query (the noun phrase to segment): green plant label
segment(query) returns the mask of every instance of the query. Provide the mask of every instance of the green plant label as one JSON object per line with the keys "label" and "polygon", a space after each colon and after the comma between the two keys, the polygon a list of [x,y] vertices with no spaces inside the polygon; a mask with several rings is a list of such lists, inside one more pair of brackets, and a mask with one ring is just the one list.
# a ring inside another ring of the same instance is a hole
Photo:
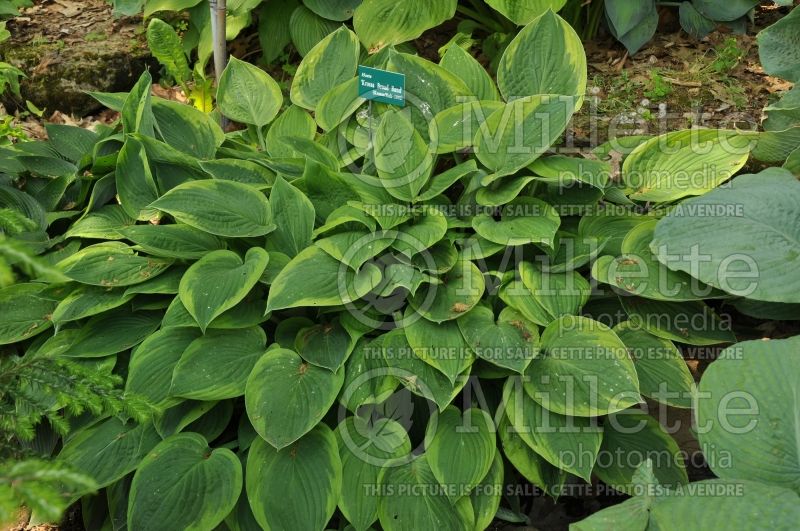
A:
{"label": "green plant label", "polygon": [[398,73],[358,65],[358,77],[359,81],[358,90],[359,97],[384,103],[403,107],[405,102],[405,75]]}

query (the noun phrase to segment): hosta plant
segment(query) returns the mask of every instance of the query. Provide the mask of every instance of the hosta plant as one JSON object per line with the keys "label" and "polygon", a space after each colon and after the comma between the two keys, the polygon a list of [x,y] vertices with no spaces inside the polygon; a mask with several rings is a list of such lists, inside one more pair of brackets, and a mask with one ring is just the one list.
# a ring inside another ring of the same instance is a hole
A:
{"label": "hosta plant", "polygon": [[[100,101],[121,113],[119,123],[93,131],[50,125],[49,139],[2,150],[1,207],[26,220],[13,239],[59,272],[56,278],[39,275],[0,290],[0,345],[23,359],[65,359],[85,363],[124,379],[124,392],[151,403],[153,416],[140,422],[123,413],[74,417],[69,432],[41,452],[92,478],[100,494],[80,499],[87,528],[172,529],[326,529],[485,529],[497,517],[524,522],[513,486],[524,482],[555,498],[574,485],[598,479],[621,493],[637,495],[642,485],[658,485],[654,507],[691,506],[682,449],[648,409],[691,409],[702,399],[678,347],[736,343],[737,333],[719,309],[732,304],[747,314],[787,320],[798,316],[797,226],[800,184],[783,168],[737,177],[757,136],[722,130],[690,130],[610,142],[583,156],[552,152],[584,96],[587,60],[575,31],[550,10],[523,26],[499,60],[496,79],[460,48],[449,49],[439,64],[394,49],[387,31],[384,46],[371,46],[342,26],[312,46],[299,66],[287,99],[274,79],[258,68],[234,58],[218,82],[218,111],[244,128],[225,134],[212,118],[190,106],[152,97],[147,73],[128,94],[95,94]],[[405,73],[406,106],[370,105],[358,96],[356,68],[366,51],[365,65]],[[795,471],[775,454],[763,479],[796,491]],[[649,510],[649,498],[635,507],[655,527],[669,529],[675,510]],[[737,482],[751,473],[744,459],[724,479]],[[787,452],[792,431],[781,429],[776,452]],[[781,511],[794,494],[781,491],[782,503],[757,512]],[[704,445],[730,444],[700,436]],[[765,431],[750,435],[764,447]],[[787,379],[797,367],[781,367]]]}

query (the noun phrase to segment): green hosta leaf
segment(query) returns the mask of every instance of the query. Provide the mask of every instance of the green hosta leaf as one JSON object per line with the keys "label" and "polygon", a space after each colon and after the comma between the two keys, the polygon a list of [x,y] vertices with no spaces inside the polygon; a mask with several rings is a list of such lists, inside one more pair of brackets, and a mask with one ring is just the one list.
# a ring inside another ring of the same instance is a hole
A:
{"label": "green hosta leaf", "polygon": [[561,494],[560,490],[567,480],[567,472],[552,465],[530,447],[510,424],[507,417],[503,417],[498,428],[504,454],[512,466],[526,479],[547,493],[555,497]]}
{"label": "green hosta leaf", "polygon": [[554,320],[566,315],[577,315],[588,300],[591,293],[591,288],[588,282],[582,276],[575,272],[558,273],[544,272],[538,267],[528,262],[522,262],[519,267],[519,272],[522,285],[526,290],[518,290],[519,285],[513,285],[503,291],[500,296],[510,305],[516,308],[534,322],[541,325],[548,325]]}
{"label": "green hosta leaf", "polygon": [[[800,302],[800,273],[793,265],[800,253],[800,229],[794,221],[797,217],[800,201],[800,185],[790,173],[782,169],[772,168],[757,174],[739,176],[728,186],[680,204],[657,224],[651,248],[656,255],[669,269],[684,271],[711,285],[733,294],[764,301],[791,303]],[[692,249],[700,255],[693,258]]]}
{"label": "green hosta leaf", "polygon": [[282,178],[278,177],[270,194],[270,205],[273,212],[276,225],[276,230],[269,236],[267,248],[279,251],[291,257],[295,256],[301,251],[311,245],[312,234],[314,229],[315,213],[314,207],[305,195]]}
{"label": "green hosta leaf", "polygon": [[151,53],[174,79],[179,84],[183,84],[191,79],[191,73],[181,40],[175,31],[173,27],[159,19],[152,18],[147,28],[147,42]]}
{"label": "green hosta leaf", "polygon": [[[547,11],[524,27],[510,43],[501,57],[497,72],[497,83],[501,93],[506,101],[538,94],[557,94],[576,97],[573,103],[575,108],[579,107],[586,89],[587,77],[587,66],[585,53],[581,41],[577,34],[567,22],[551,11]],[[560,127],[551,124],[552,130]]]}
{"label": "green hosta leaf", "polygon": [[301,530],[324,529],[335,510],[342,488],[342,463],[339,456],[339,449],[333,432],[324,424],[320,424],[289,447],[277,450],[258,437],[253,443],[248,454],[246,473],[246,491],[255,518],[263,529],[296,529]]}
{"label": "green hosta leaf", "polygon": [[294,10],[289,21],[289,26],[292,42],[301,56],[305,56],[321,41],[328,35],[338,29],[340,25],[333,21],[321,17],[317,15],[305,6],[301,5]]}
{"label": "green hosta leaf", "polygon": [[313,140],[316,132],[316,127],[313,119],[307,111],[295,105],[291,105],[283,112],[278,117],[270,127],[266,136],[267,152],[272,157],[296,157],[301,155],[296,153],[292,146],[282,140],[286,137],[300,137]]}
{"label": "green hosta leaf", "polygon": [[351,302],[363,296],[380,283],[381,273],[377,268],[369,264],[356,273],[318,247],[312,246],[302,251],[287,264],[273,280],[266,308],[271,311],[302,306],[337,306]]}
{"label": "green hosta leaf", "polygon": [[124,237],[120,231],[134,225],[137,220],[127,215],[121,205],[105,205],[97,210],[89,213],[84,217],[75,222],[65,234],[66,238],[85,238],[115,240],[122,240]]}
{"label": "green hosta leaf", "polygon": [[694,345],[709,345],[734,342],[735,337],[730,328],[730,322],[722,319],[708,306],[701,301],[682,302],[658,301],[629,296],[620,298],[623,307],[634,327],[643,329],[659,337],[682,343]]}
{"label": "green hosta leaf", "polygon": [[564,316],[550,324],[543,332],[541,342],[543,354],[533,360],[528,369],[530,380],[525,382],[525,389],[532,398],[551,411],[564,415],[588,417],[611,413],[638,404],[640,400],[638,379],[634,365],[628,355],[624,344],[611,329],[601,323],[584,317]]}
{"label": "green hosta leaf", "polygon": [[343,370],[333,373],[326,369],[310,365],[294,352],[287,349],[280,348],[271,350],[257,362],[247,381],[245,396],[247,414],[256,431],[275,448],[281,449],[290,445],[314,428],[328,411],[335,400],[342,386],[344,379]]}
{"label": "green hosta leaf", "polygon": [[393,492],[391,496],[380,496],[378,504],[378,515],[382,528],[387,531],[402,531],[422,529],[472,529],[474,525],[474,516],[469,497],[464,497],[453,504],[444,493],[444,489],[429,488],[438,485],[429,463],[427,454],[397,465],[388,464],[383,470],[379,479],[379,483],[384,492]]}
{"label": "green hosta leaf", "polygon": [[406,202],[413,201],[427,182],[433,168],[433,157],[426,143],[402,111],[388,111],[383,116],[375,134],[375,163],[382,185],[393,197]]}
{"label": "green hosta leaf", "polygon": [[299,5],[299,0],[274,0],[268,4],[262,3],[258,11],[258,35],[263,54],[262,57],[265,64],[271,63],[280,56],[286,46],[290,43],[291,39],[289,24],[292,14]]}
{"label": "green hosta leaf", "polygon": [[119,242],[105,242],[86,247],[80,251],[60,261],[57,266],[68,277],[80,283],[108,287],[127,286],[143,282],[162,273],[172,264],[172,260],[166,259],[160,259],[137,255],[131,247]]}
{"label": "green hosta leaf", "polygon": [[749,479],[783,487],[800,492],[800,458],[798,452],[798,434],[800,430],[800,392],[797,376],[800,365],[800,336],[787,339],[763,341],[759,340],[739,343],[724,350],[705,372],[699,386],[700,396],[707,397],[698,402],[698,426],[705,428],[698,433],[703,449],[715,474],[724,479],[740,480]]}
{"label": "green hosta leaf", "polygon": [[170,396],[199,400],[220,400],[244,395],[247,379],[254,366],[266,350],[266,335],[261,327],[254,327],[237,330],[210,330],[187,346],[173,371],[170,392]]}
{"label": "green hosta leaf", "polygon": [[350,523],[358,530],[367,530],[378,519],[378,496],[371,495],[369,490],[377,485],[382,466],[411,452],[411,443],[405,429],[398,423],[388,418],[384,418],[369,422],[359,417],[348,417],[339,424],[335,431],[343,471],[341,496],[338,501],[339,508]]}
{"label": "green hosta leaf", "polygon": [[389,368],[388,373],[406,388],[416,395],[426,398],[437,404],[439,411],[443,411],[451,402],[464,386],[469,375],[469,363],[463,363],[468,366],[457,376],[454,383],[442,372],[419,357],[410,346],[403,329],[396,329],[382,336],[384,340],[382,348],[384,358]]}
{"label": "green hosta leaf", "polygon": [[203,170],[210,174],[215,179],[234,181],[249,185],[257,189],[262,190],[268,188],[275,180],[275,174],[260,164],[246,160],[230,159],[217,159],[219,160],[205,161],[200,163]]}
{"label": "green hosta leaf", "polygon": [[487,0],[487,4],[502,14],[517,25],[526,25],[549,10],[553,12],[557,12],[566,4],[566,0]]}
{"label": "green hosta leaf", "polygon": [[355,31],[364,46],[371,54],[377,52],[386,46],[398,44],[418,38],[425,30],[435,27],[454,16],[457,4],[457,0],[442,0],[433,4],[424,0],[409,0],[402,2],[398,2],[390,0],[365,0],[355,9],[353,23]]}
{"label": "green hosta leaf", "polygon": [[221,238],[184,224],[162,225],[148,225],[130,226],[119,231],[125,238],[131,241],[148,254],[159,257],[192,260],[200,259],[212,251],[221,250],[226,247],[225,241]]}
{"label": "green hosta leaf", "polygon": [[242,488],[242,469],[238,458],[227,448],[211,449],[201,435],[194,433],[183,433],[171,437],[158,444],[145,458],[133,478],[131,485],[127,522],[130,529],[170,530],[175,528],[186,529],[214,529],[234,507]]}
{"label": "green hosta leaf", "polygon": [[493,80],[484,67],[467,51],[461,47],[456,45],[450,45],[447,49],[440,62],[440,65],[451,73],[461,78],[469,88],[471,93],[480,100],[488,100],[499,101],[500,96]]}
{"label": "green hosta leaf", "polygon": [[505,104],[499,101],[485,100],[474,100],[459,103],[436,114],[429,126],[429,135],[437,153],[447,153],[471,147],[475,141],[476,135],[487,117],[499,109],[505,108]]}
{"label": "green hosta leaf", "polygon": [[642,394],[660,402],[668,404],[674,407],[691,408],[694,396],[694,380],[679,349],[669,340],[655,336],[642,329],[638,329],[626,321],[614,327],[614,331],[625,344],[636,368]]}
{"label": "green hosta leaf", "polygon": [[115,173],[116,177],[116,186],[122,207],[129,216],[135,219],[147,220],[156,217],[157,212],[147,207],[158,198],[158,193],[153,179],[145,152],[140,142],[133,138],[128,138],[119,154]]}
{"label": "green hosta leaf", "polygon": [[21,283],[4,288],[0,290],[0,329],[0,345],[12,344],[34,336],[49,329],[52,325],[52,315],[57,306],[58,302],[45,297],[41,293],[45,286],[31,283]]}
{"label": "green hosta leaf", "polygon": [[171,190],[150,206],[168,213],[181,222],[214,235],[229,237],[263,236],[275,229],[269,204],[265,196],[249,186],[235,182],[215,180],[203,180],[184,183]]}
{"label": "green hosta leaf", "polygon": [[335,372],[342,366],[352,351],[353,347],[350,335],[336,318],[333,322],[314,325],[300,330],[297,335],[293,346],[304,360],[314,365],[325,368]]}
{"label": "green hosta leaf", "polygon": [[337,126],[351,116],[367,100],[357,96],[358,78],[354,77],[343,82],[326,92],[319,101],[315,109],[315,119],[318,125],[325,131],[331,131]]}
{"label": "green hosta leaf", "polygon": [[185,154],[202,159],[209,159],[214,157],[217,149],[223,142],[225,138],[224,134],[217,121],[208,114],[191,106],[175,101],[154,98],[153,105],[153,112],[159,129],[160,135],[166,144]]}
{"label": "green hosta leaf", "polygon": [[620,491],[632,494],[636,492],[636,486],[633,479],[638,467],[648,459],[654,464],[653,471],[660,485],[668,489],[672,489],[689,482],[680,449],[677,443],[664,429],[655,418],[636,410],[627,410],[610,415],[604,423],[601,450],[604,457],[599,460],[594,472],[605,483]]}
{"label": "green hosta leaf", "polygon": [[180,432],[184,430],[213,409],[219,403],[215,401],[202,402],[204,401],[183,400],[177,405],[168,409],[155,420],[156,429],[161,437],[165,438]]}
{"label": "green hosta leaf", "polygon": [[211,252],[190,267],[181,279],[179,293],[181,301],[203,330],[217,317],[240,302],[255,285],[261,276],[269,260],[268,252],[255,247],[248,250],[243,261],[235,252],[222,250]]}
{"label": "green hosta leaf", "polygon": [[447,377],[452,385],[460,374],[474,362],[473,354],[469,349],[461,333],[457,324],[453,321],[437,324],[415,315],[409,307],[403,320],[407,323],[404,327],[406,338],[414,354],[426,363],[430,365]]}
{"label": "green hosta leaf", "polygon": [[152,111],[151,94],[152,77],[148,71],[144,71],[134,86],[125,98],[121,108],[121,118],[123,126],[123,132],[128,134],[135,133],[139,133],[145,136],[154,137],[155,133],[155,119]]}
{"label": "green hosta leaf", "polygon": [[672,491],[666,491],[664,496],[658,498],[652,506],[649,527],[680,529],[690,531],[701,531],[713,528],[722,529],[733,529],[744,531],[758,531],[766,527],[772,529],[793,529],[800,516],[800,496],[786,489],[753,481],[715,479],[700,481]]}
{"label": "green hosta leaf", "polygon": [[639,224],[654,219],[653,217],[633,214],[618,214],[611,212],[600,211],[595,214],[587,214],[580,219],[578,231],[580,236],[590,237],[606,242],[603,248],[603,254],[614,256],[622,254],[621,244],[628,232]]}
{"label": "green hosta leaf", "polygon": [[574,110],[574,98],[568,96],[542,94],[520,97],[491,113],[477,132],[474,142],[474,150],[479,161],[494,173],[491,180],[514,173],[530,164],[545,152],[563,132]]}
{"label": "green hosta leaf", "polygon": [[126,308],[121,308],[116,310],[97,315],[85,323],[67,351],[61,354],[68,357],[89,358],[104,357],[121,352],[139,344],[157,329],[160,323],[161,316],[159,312],[138,312],[132,313]]}
{"label": "green hosta leaf", "polygon": [[172,267],[165,273],[153,279],[127,288],[124,292],[126,296],[140,294],[159,295],[163,294],[168,295],[174,295],[178,293],[180,279],[184,274],[186,269],[182,267]]}
{"label": "green hosta leaf", "polygon": [[333,87],[355,76],[359,55],[360,47],[357,36],[344,26],[324,38],[307,53],[298,67],[292,83],[290,95],[292,103],[301,107],[312,110],[316,108],[323,96]]}
{"label": "green hosta leaf", "polygon": [[497,451],[489,471],[476,488],[470,495],[470,499],[473,509],[475,517],[475,524],[474,529],[479,530],[487,529],[494,520],[495,516],[498,512],[500,502],[503,496],[504,476],[504,461],[501,453]]}
{"label": "green hosta leaf", "polygon": [[695,129],[667,133],[651,139],[638,146],[625,160],[622,167],[622,175],[630,198],[635,200],[665,202],[708,192],[728,179],[744,166],[749,156],[750,140],[744,136],[732,131],[705,129]]}
{"label": "green hosta leaf", "polygon": [[[363,339],[357,344],[353,352],[347,359],[344,370],[345,376],[342,393],[339,398],[340,403],[354,413],[363,405],[374,404],[380,404],[390,397],[399,385],[393,374],[397,372],[392,370],[384,357],[384,343],[387,335],[385,334],[370,341]],[[399,333],[404,338],[403,330],[398,330],[395,334]],[[425,365],[421,360],[420,364]]]}
{"label": "green hosta leaf", "polygon": [[283,96],[277,82],[267,73],[255,66],[232,57],[221,75],[217,92],[217,102],[223,115],[236,121],[261,127],[271,122],[277,115],[283,103]]}
{"label": "green hosta leaf", "polygon": [[560,221],[557,211],[546,203],[538,199],[526,197],[516,199],[501,209],[501,220],[496,220],[488,214],[479,214],[472,219],[472,226],[479,235],[488,241],[507,246],[512,246],[530,243],[542,243],[547,246],[552,246]]}
{"label": "green hosta leaf", "polygon": [[509,369],[522,374],[532,359],[537,355],[539,338],[538,327],[526,319],[516,311],[508,307],[503,309],[496,320],[493,311],[488,307],[480,304],[456,320],[460,330],[468,345],[478,357],[500,367]]}
{"label": "green hosta leaf", "polygon": [[592,276],[597,280],[611,285],[632,294],[650,299],[680,301],[697,300],[725,295],[705,285],[685,273],[668,269],[666,265],[659,263],[650,248],[656,226],[656,220],[638,224],[629,231],[623,240],[621,247],[622,255],[616,258],[605,256],[598,259],[592,266]]}
{"label": "green hosta leaf", "polygon": [[[480,409],[474,408],[468,409],[462,413],[455,407],[451,406],[441,413],[436,421],[429,422],[426,437],[431,439],[426,448],[426,455],[431,471],[439,484],[444,485],[448,496],[453,503],[467,494],[488,474],[495,456],[496,448],[495,426],[489,414]],[[463,459],[464,455],[469,455],[470,459]]]}
{"label": "green hosta leaf", "polygon": [[706,17],[697,10],[691,2],[683,1],[679,7],[679,18],[681,26],[688,34],[697,39],[703,38],[716,29],[716,22]]}
{"label": "green hosta leaf", "polygon": [[547,410],[523,391],[522,380],[518,377],[507,378],[503,392],[503,400],[506,414],[510,424],[506,429],[515,429],[517,435],[533,450],[554,466],[567,471],[589,481],[600,449],[603,436],[603,429],[599,427],[596,419],[580,417],[569,417]]}
{"label": "green hosta leaf", "polygon": [[474,160],[468,160],[432,177],[424,191],[417,197],[417,201],[427,201],[441,194],[457,181],[466,176],[477,171],[477,166]]}
{"label": "green hosta leaf", "polygon": [[426,289],[417,292],[411,301],[411,308],[427,320],[437,323],[455,319],[469,311],[479,302],[485,291],[485,282],[483,274],[475,264],[467,260],[459,260],[447,274],[440,284],[428,284]]}
{"label": "green hosta leaf", "polygon": [[381,231],[372,233],[364,231],[346,231],[319,240],[314,244],[322,249],[332,257],[346,265],[350,268],[357,271],[364,263],[380,254],[395,242],[395,235]]}
{"label": "green hosta leaf", "polygon": [[569,526],[572,531],[645,531],[648,527],[650,499],[637,496],[603,509],[580,521]]}
{"label": "green hosta leaf", "polygon": [[181,400],[170,397],[170,387],[173,370],[188,346],[196,339],[201,336],[201,332],[195,328],[167,328],[156,332],[147,337],[134,352],[129,363],[125,389],[129,393],[134,393],[145,398],[157,408],[164,409],[178,404]]}
{"label": "green hosta leaf", "polygon": [[51,321],[58,324],[88,317],[116,308],[129,301],[133,297],[120,290],[83,285],[76,288],[60,301],[52,315]]}
{"label": "green hosta leaf", "polygon": [[335,21],[346,21],[352,17],[356,8],[361,4],[362,0],[303,0],[303,2],[308,8],[321,17]]}
{"label": "green hosta leaf", "polygon": [[74,126],[50,123],[44,124],[47,134],[48,140],[60,155],[70,161],[81,164],[82,159],[92,152],[94,146],[99,139],[99,136],[91,130]]}
{"label": "green hosta leaf", "polygon": [[444,238],[447,231],[447,217],[438,210],[431,210],[422,215],[414,218],[398,226],[396,235],[397,239],[393,243],[393,247],[407,257],[418,255],[420,260],[427,261],[430,257],[426,251]]}
{"label": "green hosta leaf", "polygon": [[608,0],[606,13],[611,34],[624,45],[630,54],[634,54],[651,40],[656,31],[659,21],[659,13],[657,9],[655,0],[643,0],[635,2],[629,2],[625,0]]}
{"label": "green hosta leaf", "polygon": [[137,468],[144,457],[161,440],[151,424],[136,424],[132,422],[125,423],[118,418],[112,417],[79,431],[70,437],[59,454],[59,460],[71,466],[78,471],[88,475],[94,479],[100,488],[112,484]]}

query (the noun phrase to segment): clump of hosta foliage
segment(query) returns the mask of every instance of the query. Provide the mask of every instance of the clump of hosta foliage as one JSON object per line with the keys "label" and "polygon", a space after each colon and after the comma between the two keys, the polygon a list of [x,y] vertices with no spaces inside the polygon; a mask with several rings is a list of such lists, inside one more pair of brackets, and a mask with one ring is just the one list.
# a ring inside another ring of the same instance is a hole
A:
{"label": "clump of hosta foliage", "polygon": [[[610,516],[636,528],[669,528],[679,512],[692,524],[709,499],[692,496],[679,446],[645,408],[645,403],[691,409],[699,396],[677,344],[697,346],[734,343],[737,335],[712,308],[724,301],[757,318],[797,318],[800,284],[797,267],[800,185],[784,168],[735,177],[760,135],[711,130],[681,131],[602,146],[580,157],[548,153],[580,106],[586,85],[586,57],[574,30],[549,10],[522,28],[500,59],[496,81],[463,49],[451,46],[438,65],[387,46],[368,56],[355,34],[342,26],[307,52],[285,100],[275,80],[255,67],[232,58],[218,85],[218,112],[247,128],[225,135],[213,117],[187,105],[152,97],[147,73],[129,94],[96,94],[97,99],[121,113],[120,123],[93,131],[49,125],[49,139],[2,150],[0,204],[31,221],[12,237],[62,276],[37,275],[0,290],[0,345],[20,359],[66,359],[121,377],[126,395],[147,400],[156,411],[145,421],[121,412],[73,418],[69,432],[40,452],[91,478],[101,494],[82,499],[84,518],[91,529],[326,529],[484,529],[497,517],[524,522],[516,495],[503,487],[527,481],[554,497],[568,484],[596,479],[635,497]],[[759,397],[768,422],[742,436],[718,428],[699,435],[708,455],[730,449],[732,460],[710,460],[720,482],[744,485],[744,495],[702,514],[777,528],[798,521],[797,341],[735,345],[701,383],[712,396],[698,408],[699,417],[717,420],[715,402],[730,385]],[[406,107],[367,104],[356,95],[358,63],[406,74]],[[708,258],[698,264],[690,256],[696,244]],[[731,256],[756,264],[757,277]]]}

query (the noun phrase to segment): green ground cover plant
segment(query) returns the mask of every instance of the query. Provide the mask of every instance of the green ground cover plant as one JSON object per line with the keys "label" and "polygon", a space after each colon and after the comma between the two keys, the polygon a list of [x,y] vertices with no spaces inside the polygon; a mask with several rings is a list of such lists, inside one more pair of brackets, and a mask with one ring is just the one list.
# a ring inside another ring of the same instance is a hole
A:
{"label": "green ground cover plant", "polygon": [[[148,72],[129,93],[94,95],[121,115],[120,122],[91,131],[48,123],[48,140],[0,148],[0,349],[18,367],[59,364],[76,376],[42,385],[34,374],[1,383],[3,441],[28,447],[3,454],[9,464],[0,479],[0,506],[7,514],[15,498],[34,509],[33,521],[49,520],[67,503],[79,500],[87,529],[177,529],[486,529],[496,518],[526,523],[506,485],[528,482],[553,498],[594,478],[631,498],[576,525],[580,529],[792,528],[800,517],[798,338],[747,342],[718,309],[728,305],[757,319],[800,319],[800,184],[794,176],[798,126],[789,94],[768,115],[782,124],[761,133],[703,128],[613,141],[581,155],[554,152],[587,90],[586,56],[575,29],[547,7],[522,26],[498,59],[496,78],[459,46],[449,46],[438,64],[400,50],[402,43],[449,13],[410,11],[404,24],[372,14],[368,32],[338,27],[307,50],[285,98],[277,81],[258,67],[233,58],[218,82],[215,113],[153,96]],[[663,407],[695,411],[699,441],[717,479],[689,483],[686,457],[671,434],[649,412]],[[405,74],[405,106],[368,103],[358,95],[358,64]],[[678,346],[726,348],[697,386]],[[58,505],[35,504],[18,492],[21,484],[55,499]],[[30,460],[31,474],[10,459],[51,458],[52,469]],[[740,175],[750,160],[781,164],[786,164]],[[244,127],[226,134],[217,123],[220,114]],[[29,412],[26,426],[13,426],[14,416]],[[181,60],[172,55],[175,72],[188,72]]]}

